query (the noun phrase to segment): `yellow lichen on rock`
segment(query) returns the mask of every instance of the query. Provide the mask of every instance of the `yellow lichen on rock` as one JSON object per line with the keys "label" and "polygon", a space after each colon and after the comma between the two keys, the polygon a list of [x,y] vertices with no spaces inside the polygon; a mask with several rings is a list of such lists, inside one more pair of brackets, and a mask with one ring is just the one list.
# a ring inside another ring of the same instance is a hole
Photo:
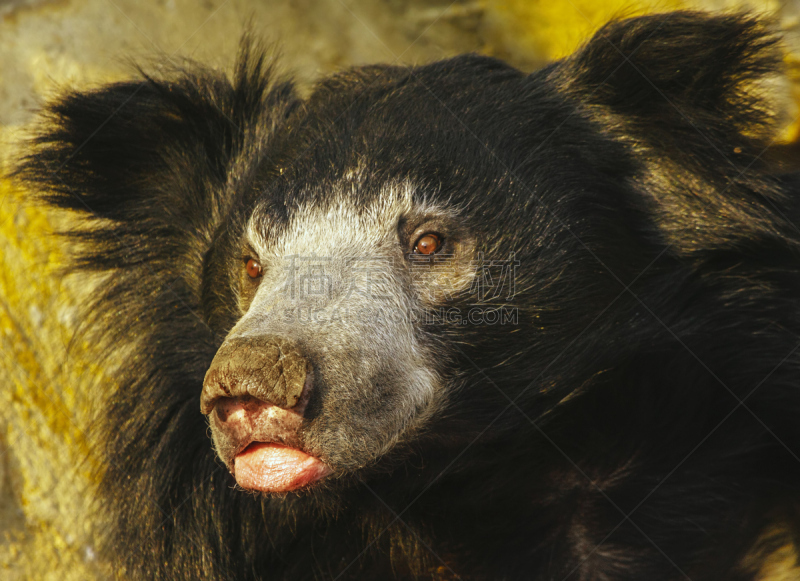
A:
{"label": "yellow lichen on rock", "polygon": [[0,181],[0,374],[0,546],[0,577],[7,579],[85,579],[95,577],[104,569],[94,558],[93,537],[88,518],[93,509],[93,488],[101,466],[86,435],[95,407],[93,397],[101,373],[86,356],[88,345],[72,339],[76,324],[76,295],[61,273],[63,254],[60,241],[53,235],[52,219],[40,205],[24,201],[5,179]]}

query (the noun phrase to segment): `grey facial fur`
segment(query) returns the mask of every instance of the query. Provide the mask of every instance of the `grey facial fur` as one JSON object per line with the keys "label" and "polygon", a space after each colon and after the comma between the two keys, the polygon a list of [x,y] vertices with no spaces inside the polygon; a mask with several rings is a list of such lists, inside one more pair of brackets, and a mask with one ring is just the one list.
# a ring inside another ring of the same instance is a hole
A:
{"label": "grey facial fur", "polygon": [[[408,259],[410,249],[400,230],[406,216],[443,216],[436,208],[414,205],[411,184],[399,184],[385,188],[370,205],[359,207],[349,199],[348,188],[357,187],[357,176],[354,171],[327,205],[307,205],[294,209],[290,221],[282,229],[270,228],[269,207],[258,208],[247,223],[245,244],[263,266],[263,275],[255,281],[242,277],[242,285],[255,285],[241,293],[243,314],[226,339],[222,352],[230,342],[280,336],[295,343],[312,364],[309,402],[297,440],[303,448],[337,469],[356,469],[383,455],[401,436],[424,425],[444,402],[445,392],[438,370],[435,344],[418,323],[425,307],[435,300],[437,284],[442,292],[457,292],[469,286],[470,270],[450,268],[444,276],[432,277],[429,272],[415,281]],[[217,450],[226,448],[217,422],[210,422]]]}

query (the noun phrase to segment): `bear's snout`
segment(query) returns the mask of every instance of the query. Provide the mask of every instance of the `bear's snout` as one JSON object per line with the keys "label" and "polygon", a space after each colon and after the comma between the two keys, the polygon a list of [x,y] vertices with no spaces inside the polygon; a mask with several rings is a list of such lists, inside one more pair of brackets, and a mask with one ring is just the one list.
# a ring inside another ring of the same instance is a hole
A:
{"label": "bear's snout", "polygon": [[309,389],[313,372],[309,361],[293,341],[274,336],[231,338],[225,341],[214,358],[205,376],[201,398],[201,412],[206,415],[210,414],[222,398],[238,398],[247,397],[288,410],[296,407]]}
{"label": "bear's snout", "polygon": [[[240,483],[244,487],[267,491],[286,490],[309,483],[305,462],[310,458],[303,452],[300,434],[304,412],[310,396],[313,374],[311,363],[295,342],[275,336],[231,337],[223,343],[206,374],[201,397],[201,411],[208,416],[214,443],[220,458],[233,473],[236,465],[240,464],[237,474],[244,474]],[[287,476],[287,454],[292,458],[302,456],[297,473]],[[312,476],[321,476],[329,471],[314,468]],[[277,472],[273,465],[281,465],[282,471]],[[260,478],[252,477],[256,472]]]}

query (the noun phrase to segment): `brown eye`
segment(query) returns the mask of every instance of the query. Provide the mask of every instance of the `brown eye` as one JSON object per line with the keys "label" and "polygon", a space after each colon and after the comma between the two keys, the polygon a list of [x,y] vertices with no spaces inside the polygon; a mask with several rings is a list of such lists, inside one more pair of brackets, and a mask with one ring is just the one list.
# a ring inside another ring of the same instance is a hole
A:
{"label": "brown eye", "polygon": [[431,233],[426,233],[417,240],[414,248],[414,252],[419,254],[428,255],[435,253],[442,247],[442,241],[438,235]]}
{"label": "brown eye", "polygon": [[262,274],[262,267],[255,259],[251,258],[246,261],[246,271],[248,275],[251,279],[259,278]]}

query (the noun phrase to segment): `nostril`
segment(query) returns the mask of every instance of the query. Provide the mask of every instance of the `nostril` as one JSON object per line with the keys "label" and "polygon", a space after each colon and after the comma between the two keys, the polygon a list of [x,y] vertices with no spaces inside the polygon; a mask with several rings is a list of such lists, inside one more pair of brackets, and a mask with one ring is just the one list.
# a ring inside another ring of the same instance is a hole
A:
{"label": "nostril", "polygon": [[224,370],[217,366],[212,361],[212,366],[207,372],[204,381],[200,399],[201,413],[207,415],[213,412],[218,402],[222,399],[233,397],[229,383],[230,378],[226,377]]}
{"label": "nostril", "polygon": [[220,422],[224,423],[228,420],[229,412],[228,406],[224,405],[224,401],[218,400],[214,408],[214,412]]}
{"label": "nostril", "polygon": [[258,400],[249,396],[243,396],[239,397],[223,397],[216,399],[212,404],[214,409],[211,413],[215,414],[218,421],[222,423],[240,421],[245,417],[254,415],[259,413],[263,410],[273,406],[271,404]]}

